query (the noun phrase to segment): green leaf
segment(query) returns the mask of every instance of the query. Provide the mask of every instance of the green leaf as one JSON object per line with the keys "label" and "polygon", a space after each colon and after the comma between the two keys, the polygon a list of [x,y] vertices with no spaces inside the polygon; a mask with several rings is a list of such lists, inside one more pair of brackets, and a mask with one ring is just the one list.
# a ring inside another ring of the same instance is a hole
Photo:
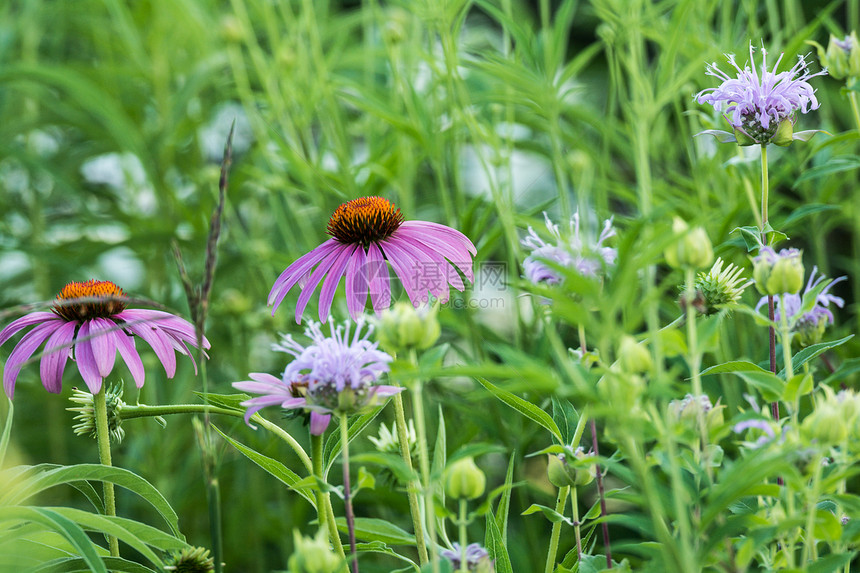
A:
{"label": "green leaf", "polygon": [[737,140],[734,134],[726,131],[713,129],[711,130],[704,130],[693,135],[695,136],[704,135],[710,135],[714,137],[720,143],[737,143]]}
{"label": "green leaf", "polygon": [[850,563],[857,554],[857,552],[833,554],[819,559],[813,563],[808,565],[804,570],[808,573],[834,573],[840,570],[841,568]]}
{"label": "green leaf", "polygon": [[[355,517],[355,530],[356,538],[368,541],[378,541],[390,545],[415,545],[415,540],[414,536],[387,521],[381,519],[371,518]],[[345,518],[339,516],[336,520],[338,529],[342,532],[347,533],[348,529],[346,523]]]}
{"label": "green leaf", "polygon": [[533,504],[520,515],[530,515],[541,511],[549,521],[553,523],[563,522],[569,525],[572,525],[571,520],[553,509],[539,504]]}
{"label": "green leaf", "polygon": [[[799,368],[811,360],[817,357],[828,350],[842,345],[855,336],[852,334],[838,340],[829,342],[824,342],[808,346],[800,351],[793,357],[792,362],[793,368]],[[784,370],[779,373],[780,376],[784,376]]]}
{"label": "green leaf", "polygon": [[153,547],[163,552],[183,549],[189,546],[185,541],[151,526],[130,519],[114,516],[100,515],[72,508],[60,508],[56,507],[50,509],[72,521],[86,531],[97,532],[113,536],[138,552],[145,557],[154,565],[160,568],[164,565],[161,560],[149,547]]}
{"label": "green leaf", "polygon": [[552,417],[561,431],[563,444],[571,444],[573,440],[579,416],[574,407],[568,400],[560,398],[552,394]]}
{"label": "green leaf", "polygon": [[113,466],[104,466],[100,464],[81,464],[70,466],[56,466],[49,463],[35,466],[26,466],[19,477],[20,481],[0,495],[0,505],[16,505],[45,490],[55,486],[90,480],[109,482],[133,492],[149,503],[164,519],[174,535],[181,536],[178,525],[178,517],[168,502],[155,487],[143,478],[125,469]]}
{"label": "green leaf", "polygon": [[495,560],[495,569],[496,573],[512,573],[512,567],[507,549],[507,545],[491,513],[486,515],[486,548],[491,559]]}
{"label": "green leaf", "polygon": [[813,531],[814,537],[830,543],[837,541],[841,538],[842,532],[842,526],[838,518],[831,512],[825,509],[816,509]]}
{"label": "green leaf", "polygon": [[761,239],[761,232],[759,228],[752,226],[746,226],[733,229],[730,233],[739,232],[747,248],[748,253],[760,249],[763,245]]}
{"label": "green leaf", "polygon": [[410,559],[395,552],[384,543],[377,541],[364,543],[357,543],[356,548],[358,552],[375,553],[381,553],[408,563],[412,566],[403,570],[404,571],[419,571],[418,566]]}
{"label": "green leaf", "polygon": [[836,205],[816,203],[806,203],[796,209],[787,217],[783,223],[783,227],[789,227],[793,224],[813,214],[826,211],[839,211],[840,207]]}
{"label": "green leaf", "polygon": [[[89,573],[91,570],[84,559],[77,557],[65,557],[46,562],[35,568],[29,569],[27,573]],[[101,558],[108,570],[115,573],[119,572],[126,573],[159,573],[158,571],[131,561],[118,557],[110,557],[106,556]]]}
{"label": "green leaf", "polygon": [[477,381],[486,388],[504,403],[551,432],[556,439],[563,444],[563,437],[559,428],[553,419],[545,412],[533,404],[511,393],[492,384],[488,381],[480,377],[476,377]]}
{"label": "green leaf", "polygon": [[213,424],[212,426],[222,437],[242,454],[261,468],[307,500],[316,509],[316,502],[313,496],[299,485],[302,479],[300,476],[280,462],[262,454],[230,437]]}
{"label": "green leaf", "polygon": [[379,452],[369,452],[365,453],[350,456],[350,462],[376,464],[388,469],[403,483],[407,483],[418,478],[416,471],[408,467],[402,457],[397,455]]}
{"label": "green leaf", "polygon": [[785,383],[782,379],[770,372],[737,372],[736,374],[746,381],[749,384],[757,389],[763,399],[769,402],[779,401],[784,393],[784,389]]}
{"label": "green leaf", "polygon": [[251,396],[243,393],[233,394],[218,394],[198,392],[193,392],[204,401],[214,406],[241,411],[245,411],[244,407],[239,404],[244,401],[248,400]]}
{"label": "green leaf", "polygon": [[96,547],[83,530],[76,524],[64,516],[47,508],[12,506],[0,507],[0,522],[9,521],[15,522],[30,521],[40,523],[50,530],[55,531],[68,541],[93,573],[107,573],[107,569],[98,554]]}
{"label": "green leaf", "polygon": [[860,371],[860,358],[849,358],[842,363],[835,371],[819,383],[823,385],[829,385],[835,382],[843,381],[850,375]]}
{"label": "green leaf", "polygon": [[814,383],[812,375],[808,373],[804,374],[803,373],[793,376],[786,384],[782,399],[787,402],[793,402],[801,396],[808,394],[813,391]]}
{"label": "green leaf", "polygon": [[770,373],[769,371],[749,361],[738,360],[736,361],[731,361],[710,367],[700,373],[702,376],[715,374],[747,372],[753,372]]}
{"label": "green leaf", "polygon": [[860,157],[852,155],[846,156],[837,156],[832,158],[820,165],[804,170],[802,174],[797,178],[793,186],[795,188],[807,181],[829,176],[836,173],[857,169],[860,165]]}
{"label": "green leaf", "polygon": [[500,537],[503,544],[507,544],[507,525],[509,513],[513,479],[515,452],[512,452],[511,454],[504,484],[505,489],[502,493],[495,515],[496,525],[500,532]]}
{"label": "green leaf", "polygon": [[3,463],[10,439],[14,410],[12,401],[6,396],[7,409],[7,413],[2,434],[0,434],[0,468],[4,467]]}

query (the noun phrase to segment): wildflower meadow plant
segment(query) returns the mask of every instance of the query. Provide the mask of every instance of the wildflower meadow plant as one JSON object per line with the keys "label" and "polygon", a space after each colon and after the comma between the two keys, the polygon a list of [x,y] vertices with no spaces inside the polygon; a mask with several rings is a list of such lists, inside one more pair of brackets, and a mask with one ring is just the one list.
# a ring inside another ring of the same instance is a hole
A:
{"label": "wildflower meadow plant", "polygon": [[[857,208],[860,50],[850,26],[860,13],[856,2],[836,0],[817,12],[805,3],[666,1],[422,2],[419,10],[392,2],[163,2],[152,12],[125,3],[78,0],[83,18],[60,18],[42,4],[12,0],[0,58],[0,299],[0,362],[7,399],[0,402],[0,571],[165,571],[331,573],[813,572],[850,573],[860,565],[860,366],[856,325],[860,286],[860,212]],[[189,320],[125,295],[120,282],[173,306],[185,294]],[[28,306],[61,277],[83,273],[117,280],[69,283],[55,300]],[[795,54],[806,42],[817,46],[820,63]],[[761,183],[747,148],[760,147]],[[69,463],[89,455],[95,441],[100,463]],[[215,157],[229,128],[219,173]],[[208,233],[200,214],[212,205]]]}
{"label": "wildflower meadow plant", "polygon": [[[93,394],[99,393],[104,379],[112,373],[118,351],[126,364],[137,386],[142,387],[145,380],[145,370],[134,341],[135,336],[149,344],[161,362],[169,379],[176,373],[176,352],[191,357],[188,345],[196,347],[194,327],[187,321],[164,311],[128,308],[129,300],[121,288],[109,281],[90,280],[85,282],[73,282],[66,285],[57,296],[52,312],[36,311],[12,322],[0,332],[0,345],[25,328],[35,326],[16,345],[5,365],[3,376],[5,393],[11,398],[14,393],[15,383],[23,366],[44,342],[45,346],[40,363],[42,385],[51,393],[60,393],[65,365],[73,355],[81,376]],[[209,348],[209,341],[204,341],[204,347]]]}
{"label": "wildflower meadow plant", "polygon": [[706,73],[723,81],[718,87],[705,89],[694,96],[699,104],[710,103],[717,112],[722,112],[734,131],[734,135],[714,130],[702,132],[717,136],[722,141],[737,141],[740,145],[767,144],[788,145],[794,140],[806,140],[817,132],[794,132],[793,125],[798,111],[804,114],[819,107],[819,103],[809,82],[811,78],[827,74],[826,69],[815,73],[809,72],[804,56],[799,56],[796,64],[789,71],[777,72],[784,54],[778,58],[772,69],[768,69],[766,49],[761,48],[762,60],[760,72],[756,68],[753,56],[754,50],[751,43],[749,50],[750,62],[742,70],[731,53],[726,56],[730,65],[737,71],[736,77],[732,77],[719,69],[716,63],[708,64]]}
{"label": "wildflower meadow plant", "polygon": [[329,220],[327,231],[332,237],[290,265],[274,282],[268,301],[275,311],[293,286],[300,283],[301,289],[295,312],[297,324],[313,292],[322,280],[319,304],[319,318],[323,323],[327,320],[336,289],[341,278],[345,276],[346,302],[350,314],[354,319],[363,311],[369,294],[376,313],[391,306],[389,275],[386,262],[390,263],[414,305],[429,302],[428,292],[443,302],[449,299],[449,284],[462,291],[464,284],[457,270],[473,281],[472,258],[477,252],[471,241],[458,231],[440,224],[423,221],[405,221],[399,209],[386,199],[374,196],[355,199],[339,206]]}

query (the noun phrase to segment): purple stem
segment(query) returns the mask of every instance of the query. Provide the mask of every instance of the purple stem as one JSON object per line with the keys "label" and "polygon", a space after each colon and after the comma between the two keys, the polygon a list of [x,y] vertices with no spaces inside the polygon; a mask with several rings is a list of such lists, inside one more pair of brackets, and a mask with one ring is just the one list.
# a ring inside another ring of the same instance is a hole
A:
{"label": "purple stem", "polygon": [[342,464],[343,468],[344,499],[346,519],[349,536],[352,573],[359,573],[357,557],[354,516],[350,488],[348,441],[347,416],[341,413]]}
{"label": "purple stem", "polygon": [[[604,487],[602,473],[599,462],[596,465],[596,477],[598,488],[601,512],[601,517],[605,518],[607,514],[604,491]],[[607,568],[612,569],[611,545],[608,528],[608,523],[604,520],[601,525],[604,544],[606,552]],[[599,452],[596,428],[596,424],[593,418],[589,421],[592,435],[592,447],[595,456],[599,456]]]}

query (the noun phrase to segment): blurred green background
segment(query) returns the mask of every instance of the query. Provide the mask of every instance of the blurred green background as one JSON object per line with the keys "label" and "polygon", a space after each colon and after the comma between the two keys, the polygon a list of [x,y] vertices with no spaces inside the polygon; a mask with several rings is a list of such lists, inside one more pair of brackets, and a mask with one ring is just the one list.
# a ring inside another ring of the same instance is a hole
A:
{"label": "blurred green background", "polygon": [[[670,0],[595,0],[591,2],[422,0],[349,2],[244,0],[58,1],[8,0],[0,6],[0,308],[50,299],[69,281],[99,278],[188,316],[170,244],[177,241],[192,275],[199,278],[225,137],[235,120],[234,157],[208,327],[210,391],[227,392],[250,372],[281,372],[287,357],[269,350],[278,332],[301,332],[292,320],[293,293],[273,318],[265,303],[272,282],[287,265],[325,239],[325,222],[337,204],[357,196],[378,194],[394,200],[406,217],[456,226],[479,246],[478,263],[502,264],[509,284],[500,291],[500,308],[445,308],[441,316],[454,361],[492,360],[512,367],[504,383],[541,404],[554,389],[563,396],[566,381],[548,370],[517,379],[518,367],[553,363],[530,298],[518,294],[520,239],[529,223],[541,227],[543,209],[555,216],[579,207],[596,210],[591,226],[613,215],[629,251],[644,252],[632,272],[658,260],[661,248],[645,243],[667,230],[673,213],[706,227],[720,256],[750,268],[735,227],[752,224],[759,183],[757,152],[692,136],[701,129],[726,128],[721,118],[692,100],[693,94],[714,84],[704,73],[707,61],[728,69],[723,53],[733,52],[745,63],[749,42],[787,53],[785,63],[813,50],[805,40],[826,41],[858,24],[857,2]],[[860,257],[857,132],[841,82],[823,76],[813,80],[822,108],[799,118],[799,129],[825,128],[830,134],[771,153],[771,219],[821,272],[850,278],[833,289],[848,302],[836,315],[839,333],[856,331]],[[445,405],[450,449],[476,439],[500,444],[517,455],[516,481],[528,480],[514,495],[509,548],[517,571],[532,571],[532,548],[544,546],[550,526],[538,516],[517,516],[529,503],[553,503],[539,463],[521,457],[548,445],[548,437],[463,379],[442,379],[431,385],[431,420],[437,403]],[[222,489],[226,562],[230,571],[267,571],[285,568],[296,526],[308,532],[309,506],[223,444],[218,468]],[[113,461],[148,478],[175,507],[191,544],[209,545],[202,461],[188,415],[161,427],[151,420],[131,420]],[[19,377],[13,438],[19,462],[68,464],[96,460],[95,441],[73,436],[65,396],[79,381],[69,367],[63,397],[45,394],[32,364]],[[634,282],[607,291],[592,339],[609,355],[620,333],[643,330],[642,293]],[[193,402],[200,385],[187,362],[170,382],[151,352],[144,355],[148,380],[140,394],[128,387],[126,401],[159,404]],[[410,527],[405,495],[382,490],[358,498],[356,511]],[[275,458],[293,461],[281,444],[232,420],[215,420],[221,428]],[[749,335],[751,320],[741,319],[725,327],[735,355],[762,360],[762,340]],[[664,272],[659,283],[661,321],[677,317],[678,277]],[[507,455],[483,458],[492,486],[503,482]],[[138,518],[136,500],[119,495],[119,514]],[[59,503],[80,503],[72,492],[57,492]],[[853,340],[834,360],[858,354]],[[335,317],[347,316],[342,296],[335,302]],[[284,422],[299,437],[306,433],[298,422]],[[376,570],[389,571],[394,563],[380,558]],[[561,332],[575,346],[575,332]]]}

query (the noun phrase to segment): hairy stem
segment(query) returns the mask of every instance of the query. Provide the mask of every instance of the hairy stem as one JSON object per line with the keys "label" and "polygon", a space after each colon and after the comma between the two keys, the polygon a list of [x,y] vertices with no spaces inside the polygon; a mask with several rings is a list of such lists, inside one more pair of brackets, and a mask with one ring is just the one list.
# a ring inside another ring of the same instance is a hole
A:
{"label": "hairy stem", "polygon": [[[429,560],[424,536],[424,530],[418,497],[419,484],[414,480],[409,481],[407,493],[420,565],[424,564]],[[395,408],[395,422],[401,456],[409,469],[413,470],[402,396],[399,392],[393,396]]]}
{"label": "hairy stem", "polygon": [[[102,381],[102,388],[93,397],[94,410],[96,425],[96,430],[100,463],[105,466],[112,467],[109,431],[104,383]],[[105,480],[103,484],[105,507],[105,516],[116,516],[116,508],[114,484]],[[118,557],[119,553],[118,541],[116,537],[109,535],[108,540],[111,556]]]}
{"label": "hairy stem", "polygon": [[340,414],[340,426],[342,450],[343,481],[344,493],[344,500],[347,528],[348,528],[352,569],[352,573],[358,573],[359,569],[358,565],[353,508],[350,493],[349,456],[349,440],[347,418],[347,414]]}
{"label": "hairy stem", "polygon": [[467,501],[464,497],[459,500],[459,519],[458,523],[459,531],[460,557],[460,566],[459,571],[462,573],[466,573],[468,570],[468,564],[466,559],[467,535]]}
{"label": "hairy stem", "polygon": [[[555,567],[562,521],[553,523],[545,568],[545,573],[552,573]],[[563,514],[567,498],[570,492],[570,486],[566,486],[559,488],[555,510],[558,514]]]}
{"label": "hairy stem", "polygon": [[[320,488],[316,490],[317,517],[318,515],[319,526],[327,528],[330,542],[341,558],[345,558],[343,548],[336,525],[335,520],[329,517],[329,508],[331,507],[330,494]],[[310,434],[311,450],[311,458],[313,466],[313,475],[321,482],[325,481],[323,469],[323,436]]]}

